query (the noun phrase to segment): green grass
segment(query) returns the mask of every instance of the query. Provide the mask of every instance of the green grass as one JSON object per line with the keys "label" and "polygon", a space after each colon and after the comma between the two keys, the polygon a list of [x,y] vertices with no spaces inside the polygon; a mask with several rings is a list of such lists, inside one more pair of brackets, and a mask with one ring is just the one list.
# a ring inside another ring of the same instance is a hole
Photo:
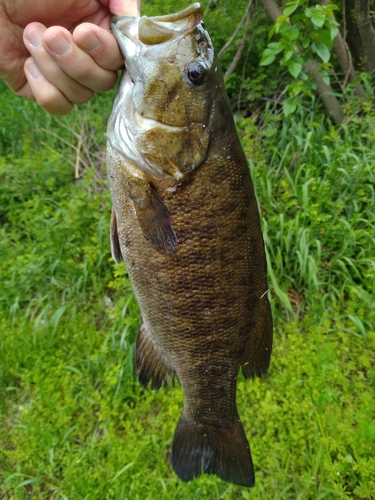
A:
{"label": "green grass", "polygon": [[60,121],[48,116],[31,104],[0,90],[0,105],[5,112],[0,119],[0,223],[0,498],[9,499],[204,499],[373,499],[375,490],[375,317],[373,303],[375,288],[375,219],[374,215],[375,157],[375,114],[370,111],[360,119],[352,118],[340,129],[334,128],[313,110],[305,111],[286,121],[268,111],[262,124],[244,118],[238,125],[260,202],[269,266],[270,293],[275,319],[275,348],[268,377],[252,382],[238,381],[238,406],[250,443],[256,470],[256,487],[249,490],[224,483],[214,477],[204,476],[188,484],[181,483],[170,466],[171,440],[183,403],[180,387],[155,392],[142,390],[133,375],[134,340],[141,317],[124,267],[113,263],[109,249],[110,200],[101,163],[106,119],[110,110],[112,96],[101,96]]}

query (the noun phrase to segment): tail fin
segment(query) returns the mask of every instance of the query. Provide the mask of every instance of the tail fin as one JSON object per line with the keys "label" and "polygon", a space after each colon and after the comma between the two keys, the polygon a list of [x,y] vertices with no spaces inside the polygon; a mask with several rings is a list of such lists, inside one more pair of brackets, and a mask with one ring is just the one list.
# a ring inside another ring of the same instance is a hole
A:
{"label": "tail fin", "polygon": [[242,486],[252,487],[255,481],[252,460],[249,447],[244,430],[239,418],[229,427],[217,427],[192,421],[186,418],[183,412],[178,423],[174,436],[172,446],[172,466],[177,474],[183,481],[188,482],[203,473],[214,474],[226,481]]}

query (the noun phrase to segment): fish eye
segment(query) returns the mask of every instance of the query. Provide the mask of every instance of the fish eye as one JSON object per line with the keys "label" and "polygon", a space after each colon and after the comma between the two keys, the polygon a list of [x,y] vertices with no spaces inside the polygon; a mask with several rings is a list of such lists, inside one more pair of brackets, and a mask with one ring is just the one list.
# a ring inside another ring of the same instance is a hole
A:
{"label": "fish eye", "polygon": [[198,86],[202,86],[205,80],[205,71],[204,67],[200,64],[194,61],[188,64],[187,69],[187,75],[189,80],[193,85]]}

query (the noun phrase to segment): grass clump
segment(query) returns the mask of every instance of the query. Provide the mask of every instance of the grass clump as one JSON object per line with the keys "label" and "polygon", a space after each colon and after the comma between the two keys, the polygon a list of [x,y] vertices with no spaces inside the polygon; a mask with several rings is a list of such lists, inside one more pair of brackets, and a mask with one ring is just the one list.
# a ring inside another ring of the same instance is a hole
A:
{"label": "grass clump", "polygon": [[[110,200],[101,163],[105,124],[112,98],[103,96],[60,123],[38,111],[32,103],[26,103],[1,91],[0,104],[18,106],[20,126],[11,128],[6,118],[0,127],[0,210],[1,228],[0,251],[0,472],[0,497],[6,499],[196,499],[369,499],[374,498],[375,400],[375,321],[373,303],[375,285],[374,240],[374,159],[375,114],[370,112],[360,121],[352,120],[338,130],[312,111],[302,110],[298,120],[283,119],[269,113],[261,125],[248,118],[238,124],[253,176],[261,209],[269,268],[270,292],[275,320],[275,348],[268,377],[252,382],[239,381],[238,396],[239,410],[250,442],[256,470],[257,485],[251,490],[230,485],[208,475],[184,485],[175,475],[170,466],[171,439],[183,405],[180,387],[157,392],[142,390],[135,379],[133,366],[134,340],[141,319],[125,268],[112,262],[109,249]],[[39,118],[32,137],[20,122],[34,112]],[[93,126],[97,140],[86,138]]]}

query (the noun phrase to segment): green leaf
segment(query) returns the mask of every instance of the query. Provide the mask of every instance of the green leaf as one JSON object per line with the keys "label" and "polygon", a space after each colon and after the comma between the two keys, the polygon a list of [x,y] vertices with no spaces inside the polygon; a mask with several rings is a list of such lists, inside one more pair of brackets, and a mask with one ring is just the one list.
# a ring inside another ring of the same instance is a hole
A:
{"label": "green leaf", "polygon": [[316,47],[316,52],[321,59],[325,62],[328,62],[330,59],[330,52],[328,48],[325,44],[321,43],[318,43]]}
{"label": "green leaf", "polygon": [[289,65],[288,63],[288,69],[291,75],[295,78],[297,78],[300,74],[302,70],[302,66],[300,63],[292,61]]}
{"label": "green leaf", "polygon": [[328,74],[329,73],[323,72],[325,73],[321,75],[323,81],[326,85],[330,85],[330,78]]}
{"label": "green leaf", "polygon": [[330,49],[332,46],[332,41],[331,36],[329,31],[324,29],[320,29],[322,30],[315,30],[315,31],[311,33],[311,37],[315,42],[319,43],[324,44]]}
{"label": "green leaf", "polygon": [[273,36],[274,35],[276,34],[276,29],[275,25],[272,25],[272,26],[269,32],[268,36],[268,40],[270,40]]}
{"label": "green leaf", "polygon": [[284,100],[282,104],[284,114],[286,117],[292,114],[296,110],[297,106],[297,104],[296,99],[292,98],[288,98]]}
{"label": "green leaf", "polygon": [[331,23],[330,30],[330,35],[332,40],[334,40],[337,35],[338,35],[339,31],[337,24],[338,23]]}
{"label": "green leaf", "polygon": [[286,50],[284,53],[283,59],[282,60],[282,64],[286,64],[293,56],[294,54],[294,50]]}
{"label": "green leaf", "polygon": [[299,2],[298,0],[296,1],[287,2],[286,6],[283,11],[283,15],[286,17],[289,17],[299,6]]}
{"label": "green leaf", "polygon": [[274,63],[275,57],[276,57],[274,52],[269,49],[266,48],[263,52],[260,63],[259,62],[260,66],[265,66],[270,65],[273,61]]}
{"label": "green leaf", "polygon": [[283,47],[277,42],[272,42],[268,44],[267,48],[272,49],[276,55],[277,54],[280,53],[283,49]]}
{"label": "green leaf", "polygon": [[302,42],[302,46],[305,50],[309,45],[310,43],[310,40],[306,38],[307,39],[303,39]]}
{"label": "green leaf", "polygon": [[282,15],[278,17],[274,26],[275,28],[275,32],[276,34],[286,25],[288,21],[284,15]]}
{"label": "green leaf", "polygon": [[302,81],[298,80],[295,80],[288,85],[286,90],[287,90],[289,95],[289,99],[293,99],[295,103],[297,98],[300,99],[299,97],[301,93],[301,92],[306,93],[307,93],[307,89],[304,85]]}
{"label": "green leaf", "polygon": [[315,7],[312,7],[305,9],[305,14],[311,21],[314,25],[315,27],[320,28],[323,26],[326,19],[326,15],[322,12],[321,7],[319,10],[319,6]]}
{"label": "green leaf", "polygon": [[260,66],[266,66],[272,63],[275,59],[276,55],[280,53],[283,49],[278,43],[274,42],[270,43],[269,43],[267,47],[263,52],[261,57]]}
{"label": "green leaf", "polygon": [[280,30],[281,34],[290,41],[294,41],[295,40],[299,37],[300,33],[299,29],[297,27],[291,26],[286,26]]}

